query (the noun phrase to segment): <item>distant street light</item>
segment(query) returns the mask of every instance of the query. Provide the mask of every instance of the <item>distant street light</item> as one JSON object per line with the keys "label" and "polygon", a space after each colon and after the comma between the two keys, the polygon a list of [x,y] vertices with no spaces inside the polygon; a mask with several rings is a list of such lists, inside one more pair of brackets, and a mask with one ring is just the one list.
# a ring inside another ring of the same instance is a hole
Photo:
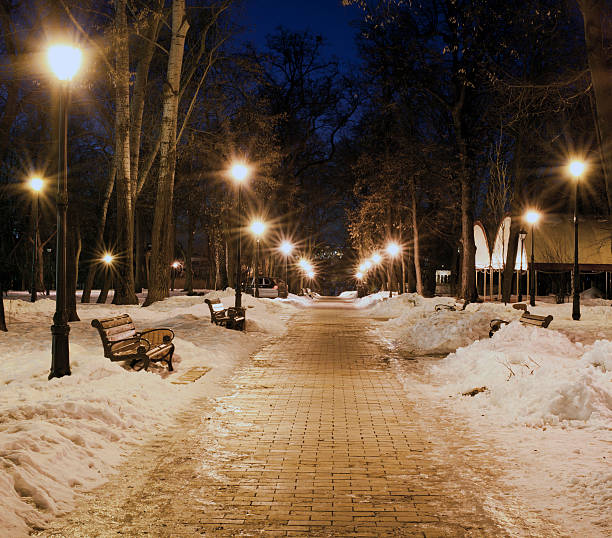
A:
{"label": "distant street light", "polygon": [[34,222],[33,254],[31,277],[31,302],[35,302],[37,298],[36,265],[37,267],[39,224],[39,202],[40,192],[43,187],[43,180],[38,177],[34,177],[29,180],[29,185],[32,191],[36,193],[34,200],[33,216]]}
{"label": "distant street light", "polygon": [[523,261],[524,243],[527,233],[522,227],[519,233],[520,243],[520,265],[518,277],[518,294],[517,301],[520,302],[522,301],[522,292],[521,281],[520,283],[522,273],[523,265]]}
{"label": "distant street light", "polygon": [[532,210],[525,213],[525,219],[531,226],[531,262],[529,270],[530,278],[530,306],[535,306],[535,278],[534,245],[534,228],[535,224],[539,221],[540,217],[540,213]]}
{"label": "distant street light", "polygon": [[102,261],[108,266],[112,264],[114,259],[113,255],[112,255],[109,253],[105,253],[103,257],[102,256]]}
{"label": "distant street light", "polygon": [[265,231],[266,225],[261,221],[253,221],[250,228],[253,234],[256,238],[256,250],[255,273],[255,297],[259,297],[259,287],[258,283],[259,271],[259,261],[260,239]]}
{"label": "distant street light", "polygon": [[574,212],[573,216],[574,226],[574,255],[573,278],[573,298],[572,319],[577,321],[581,318],[579,289],[580,283],[579,254],[578,227],[577,211],[578,205],[578,201],[579,183],[586,168],[585,162],[575,160],[570,163],[569,168],[570,173],[574,178]]}
{"label": "distant street light", "polygon": [[241,214],[240,210],[241,200],[241,187],[243,182],[247,179],[250,174],[250,167],[243,163],[235,163],[230,170],[230,174],[237,187],[237,198],[236,215],[238,230],[238,239],[236,251],[236,272],[235,295],[235,308],[241,308],[241,282],[242,278],[241,265],[241,237],[242,233],[241,224]]}
{"label": "distant street light", "polygon": [[401,248],[398,243],[392,241],[388,243],[385,249],[390,258],[389,266],[388,271],[389,293],[389,297],[392,298],[392,285],[391,274],[393,266],[394,261],[396,257],[400,252]]}
{"label": "distant street light", "polygon": [[289,293],[288,272],[288,259],[292,252],[294,248],[293,244],[286,240],[281,243],[279,249],[285,257],[285,282],[287,286],[287,293]]}
{"label": "distant street light", "polygon": [[82,54],[79,49],[66,45],[56,45],[49,48],[47,58],[51,69],[60,82],[58,115],[59,119],[59,143],[57,191],[57,233],[56,264],[56,308],[51,329],[52,335],[52,361],[49,378],[71,375],[69,357],[69,335],[70,327],[67,321],[67,282],[66,267],[67,255],[66,251],[68,195],[67,184],[67,154],[68,98],[69,82],[77,72],[81,64]]}

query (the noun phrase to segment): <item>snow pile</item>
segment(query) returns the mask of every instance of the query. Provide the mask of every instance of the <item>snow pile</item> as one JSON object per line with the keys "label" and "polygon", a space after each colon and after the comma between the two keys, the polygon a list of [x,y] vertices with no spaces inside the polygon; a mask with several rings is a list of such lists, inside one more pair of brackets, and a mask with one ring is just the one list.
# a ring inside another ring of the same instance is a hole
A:
{"label": "snow pile", "polygon": [[[492,303],[479,303],[469,304],[465,310],[461,310],[461,306],[455,304],[454,299],[445,297],[424,298],[416,294],[406,294],[380,302],[376,302],[373,295],[369,302],[372,315],[392,318],[382,324],[383,331],[394,341],[393,346],[402,354],[438,354],[454,352],[459,347],[468,345],[475,340],[488,337],[491,320],[497,318],[511,320],[520,317],[521,312],[508,306]],[[451,310],[445,307],[450,307],[456,310]]]}
{"label": "snow pile", "polygon": [[[0,377],[0,535],[25,537],[32,528],[43,528],[49,520],[74,506],[76,492],[89,490],[101,484],[127,451],[132,450],[143,437],[168,426],[176,413],[195,397],[219,393],[219,384],[270,336],[282,335],[286,330],[286,321],[302,302],[260,299],[242,295],[243,305],[247,307],[247,332],[233,331],[211,324],[209,309],[203,299],[219,297],[226,306],[233,306],[234,292],[229,289],[202,297],[177,296],[144,308],[135,305],[123,306],[89,304],[77,305],[81,322],[71,323],[70,342],[71,376],[48,380],[51,357],[51,318],[55,308],[54,300],[44,299],[34,303],[18,300],[5,300],[9,333],[0,333],[0,354],[3,366]],[[90,324],[92,319],[116,315],[128,312],[138,328],[169,327],[175,331],[175,371],[170,373],[163,365],[151,365],[149,372],[137,372],[120,362],[113,363],[105,358],[98,333]],[[210,371],[194,383],[179,385],[171,383],[193,367],[208,367]]]}
{"label": "snow pile", "polygon": [[463,405],[475,407],[482,414],[493,413],[501,424],[522,424],[539,427],[561,424],[600,429],[609,428],[612,420],[612,341],[598,341],[589,346],[573,342],[558,331],[527,326],[515,322],[502,329],[490,339],[484,339],[458,350],[439,363],[433,372],[439,380],[445,384],[445,393],[455,396],[480,388],[484,390],[473,397],[462,399]]}
{"label": "snow pile", "polygon": [[339,294],[340,299],[341,298],[348,299],[356,299],[357,297],[357,291],[355,290],[351,291],[344,291]]}

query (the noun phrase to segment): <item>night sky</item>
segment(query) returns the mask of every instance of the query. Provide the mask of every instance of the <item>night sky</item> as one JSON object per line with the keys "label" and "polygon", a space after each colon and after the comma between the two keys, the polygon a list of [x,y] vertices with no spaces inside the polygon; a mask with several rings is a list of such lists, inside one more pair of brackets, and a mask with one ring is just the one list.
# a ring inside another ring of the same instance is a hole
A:
{"label": "night sky", "polygon": [[324,37],[327,44],[326,52],[339,58],[343,64],[357,62],[357,52],[354,40],[356,29],[350,22],[359,19],[360,13],[356,7],[343,7],[340,0],[309,0],[305,1],[293,0],[286,1],[280,0],[245,0],[240,10],[244,15],[243,25],[244,29],[243,40],[252,42],[261,50],[265,45],[265,36],[273,32],[279,26],[284,26],[290,30],[297,31],[309,30]]}

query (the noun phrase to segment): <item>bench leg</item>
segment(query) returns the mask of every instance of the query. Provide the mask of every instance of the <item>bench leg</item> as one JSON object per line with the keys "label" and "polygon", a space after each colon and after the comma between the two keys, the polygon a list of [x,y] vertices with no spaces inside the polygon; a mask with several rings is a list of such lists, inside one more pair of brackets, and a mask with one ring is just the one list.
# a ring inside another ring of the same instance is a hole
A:
{"label": "bench leg", "polygon": [[175,349],[172,349],[165,360],[166,363],[167,361],[168,369],[169,371],[173,371],[172,361],[174,350]]}
{"label": "bench leg", "polygon": [[[144,369],[145,371],[148,370],[149,364],[150,364],[150,360],[148,356],[144,355],[144,356],[133,359],[130,363],[130,366],[135,370],[139,371]],[[137,369],[135,367],[135,365],[142,361],[142,363],[143,363],[141,367]]]}

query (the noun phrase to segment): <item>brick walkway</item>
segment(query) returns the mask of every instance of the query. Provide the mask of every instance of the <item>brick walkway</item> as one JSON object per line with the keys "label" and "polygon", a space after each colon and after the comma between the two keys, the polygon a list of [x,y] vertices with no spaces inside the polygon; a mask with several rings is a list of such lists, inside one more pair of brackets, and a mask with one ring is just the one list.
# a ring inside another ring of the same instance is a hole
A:
{"label": "brick walkway", "polygon": [[[212,403],[203,399],[180,417],[175,427],[129,458],[119,478],[105,485],[72,513],[56,522],[45,536],[234,536],[238,535],[381,536],[557,536],[520,505],[520,501],[498,489],[496,465],[486,446],[464,439],[465,431],[452,433],[453,453],[442,454],[449,437],[449,423],[440,422],[434,411],[415,407],[367,331],[370,321],[355,310],[330,308],[305,311],[293,319],[287,336],[261,350],[235,380],[236,392]],[[470,451],[456,449],[470,444]]]}

